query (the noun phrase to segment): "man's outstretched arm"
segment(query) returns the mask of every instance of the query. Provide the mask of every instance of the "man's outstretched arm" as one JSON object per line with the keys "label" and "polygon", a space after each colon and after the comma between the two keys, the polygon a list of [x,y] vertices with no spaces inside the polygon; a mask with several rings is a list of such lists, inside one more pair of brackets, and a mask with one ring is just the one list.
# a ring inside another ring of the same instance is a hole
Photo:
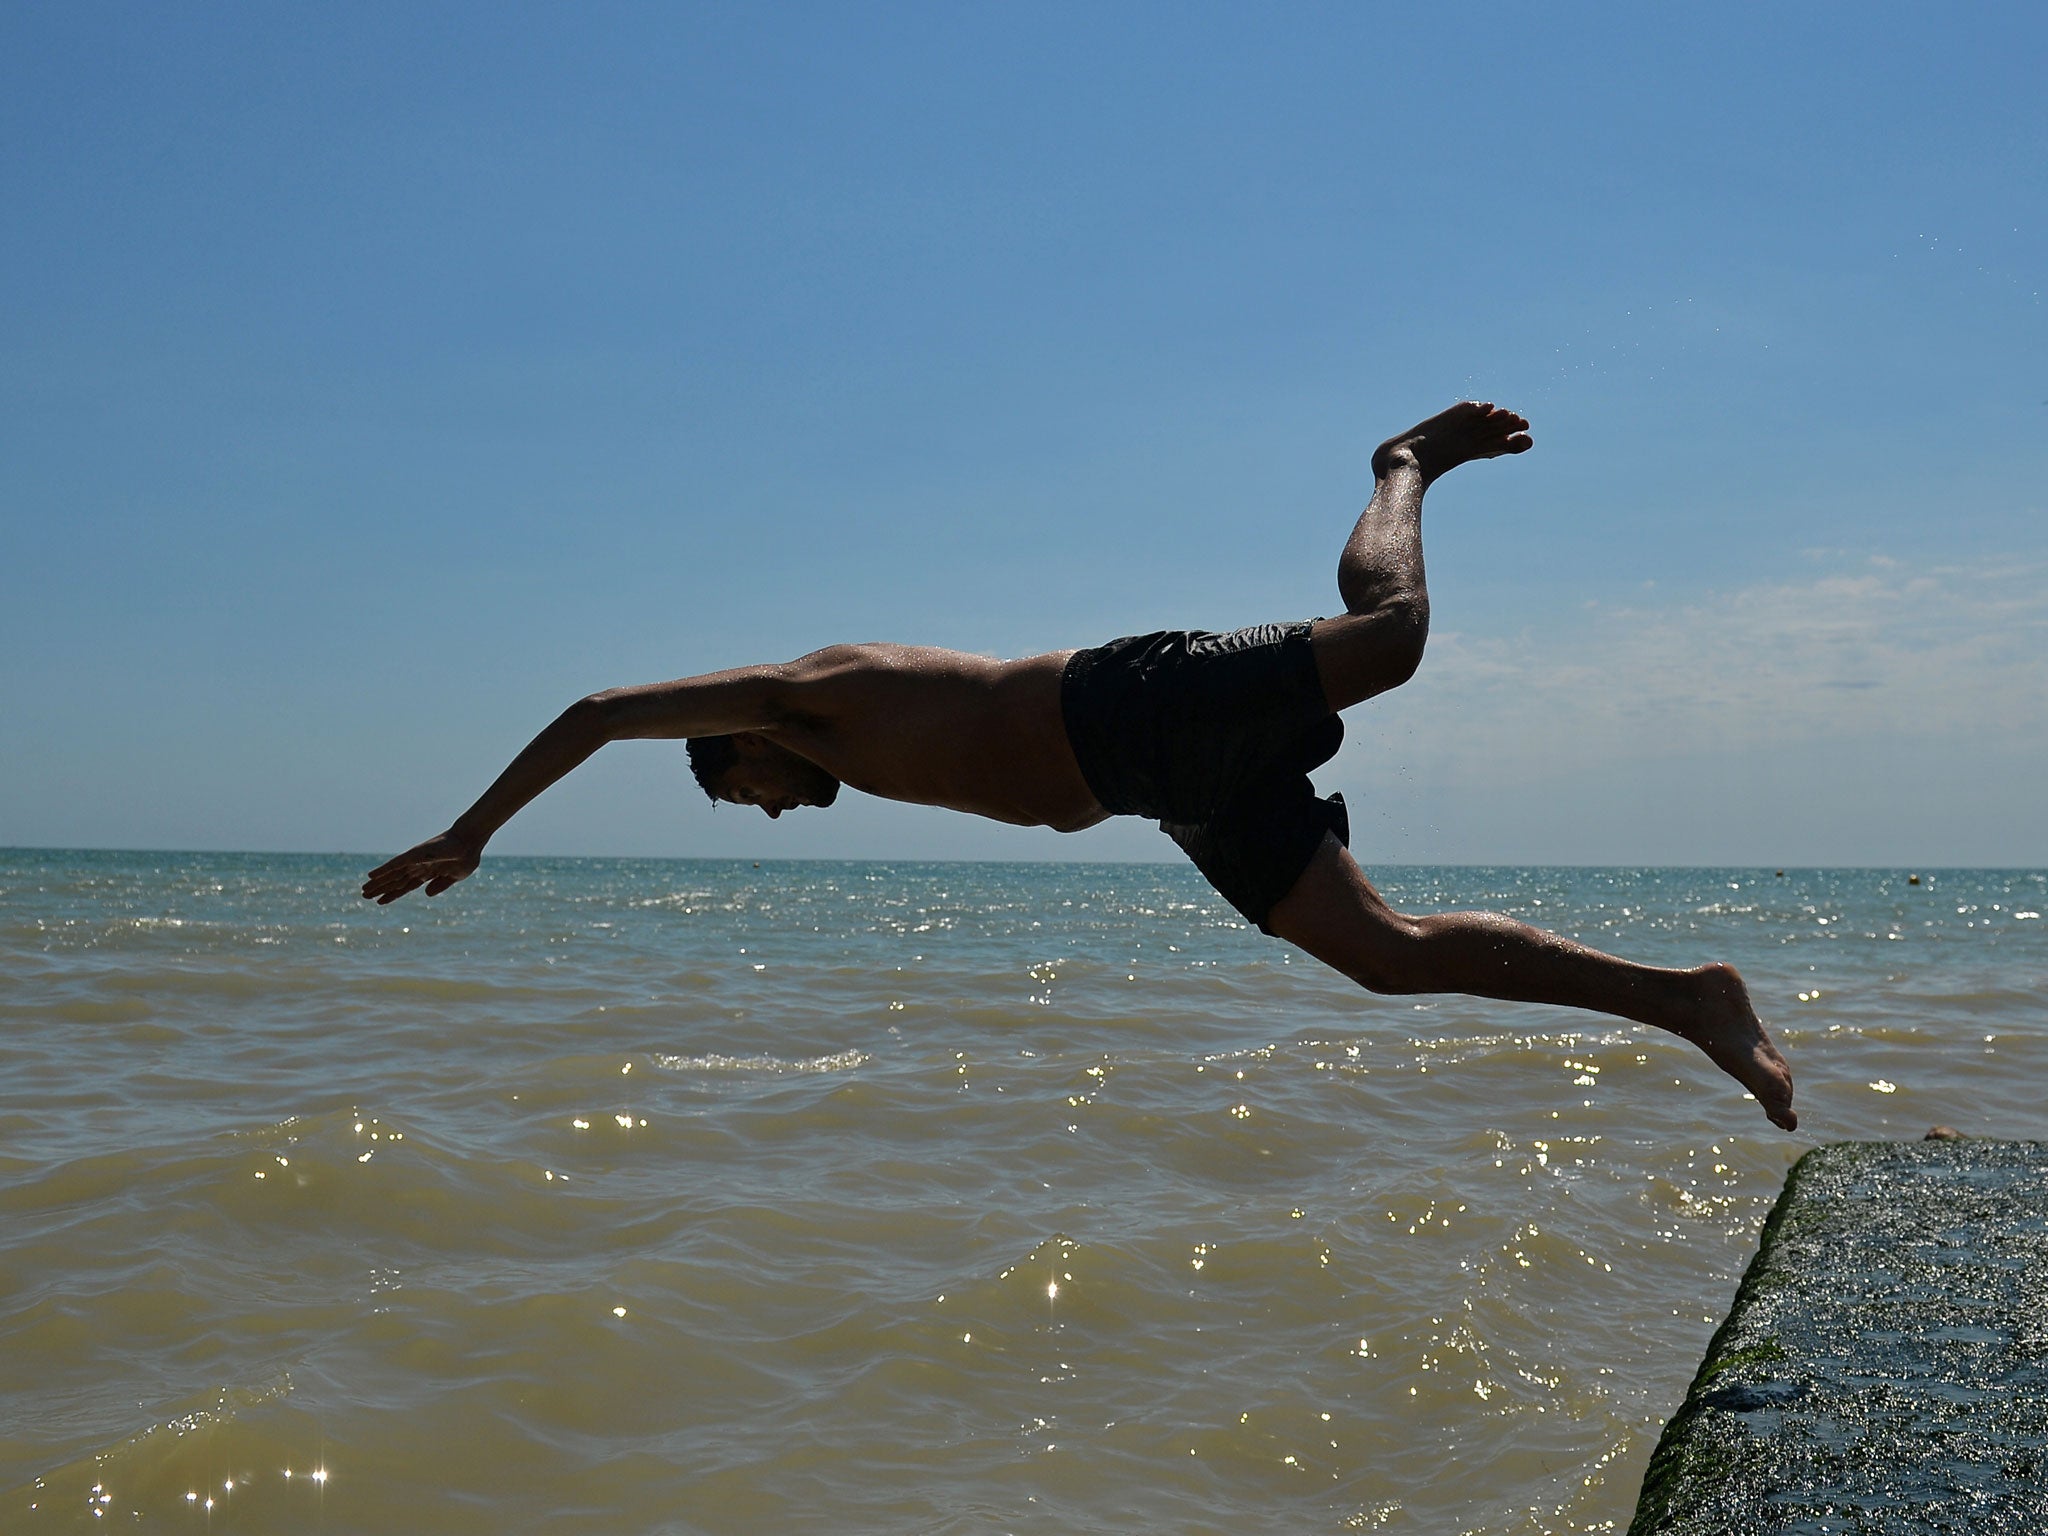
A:
{"label": "man's outstretched arm", "polygon": [[571,705],[523,749],[485,793],[447,830],[370,871],[361,890],[364,897],[386,905],[423,886],[434,897],[475,871],[488,840],[519,810],[609,742],[622,739],[677,739],[767,728],[788,717],[791,668],[766,665],[593,694]]}

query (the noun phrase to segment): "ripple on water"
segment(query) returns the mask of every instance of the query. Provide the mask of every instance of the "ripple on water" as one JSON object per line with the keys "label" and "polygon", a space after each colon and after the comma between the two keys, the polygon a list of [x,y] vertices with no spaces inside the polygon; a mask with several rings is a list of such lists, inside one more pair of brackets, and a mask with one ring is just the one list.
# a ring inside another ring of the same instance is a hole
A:
{"label": "ripple on water", "polygon": [[729,1073],[769,1075],[850,1072],[872,1059],[868,1052],[847,1050],[804,1059],[788,1059],[762,1055],[737,1056],[717,1055],[686,1056],[656,1053],[653,1060],[662,1070],[681,1073]]}

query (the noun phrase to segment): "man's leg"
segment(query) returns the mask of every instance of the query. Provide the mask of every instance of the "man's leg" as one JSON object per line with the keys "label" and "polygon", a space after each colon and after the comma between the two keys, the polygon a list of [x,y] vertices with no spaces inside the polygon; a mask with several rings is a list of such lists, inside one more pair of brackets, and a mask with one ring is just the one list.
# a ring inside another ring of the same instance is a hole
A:
{"label": "man's leg", "polygon": [[1440,992],[1585,1008],[1664,1028],[1691,1042],[1757,1098],[1772,1121],[1788,1130],[1795,1128],[1790,1072],[1751,1006],[1743,981],[1731,967],[1713,964],[1694,970],[1666,970],[1631,963],[1499,915],[1466,911],[1413,918],[1392,910],[1336,838],[1327,836],[1305,872],[1267,918],[1270,931],[1372,991],[1398,994]]}
{"label": "man's leg", "polygon": [[1372,458],[1376,486],[1346,545],[1339,564],[1338,585],[1347,613],[1318,623],[1312,638],[1326,696],[1332,710],[1340,710],[1406,682],[1419,664],[1427,632],[1429,612],[1421,538],[1421,507],[1426,488],[1448,470],[1475,459],[1522,452],[1531,446],[1526,419],[1486,403],[1462,402],[1383,443]]}

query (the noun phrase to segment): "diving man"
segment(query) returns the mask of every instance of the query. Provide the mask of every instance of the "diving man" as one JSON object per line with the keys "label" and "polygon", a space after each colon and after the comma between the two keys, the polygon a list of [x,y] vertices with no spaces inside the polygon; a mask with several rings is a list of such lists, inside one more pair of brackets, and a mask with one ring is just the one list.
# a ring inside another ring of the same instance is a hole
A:
{"label": "diving man", "polygon": [[1429,616],[1421,537],[1423,495],[1434,481],[1460,464],[1529,450],[1528,421],[1494,405],[1464,401],[1381,444],[1372,459],[1376,488],[1347,541],[1337,569],[1343,615],[1225,633],[1167,632],[1009,661],[899,644],[834,645],[794,660],[591,694],[553,721],[449,829],[371,871],[362,895],[386,904],[422,887],[433,897],[476,870],[487,840],[521,808],[610,740],[687,739],[694,774],[713,799],[762,808],[771,818],[798,807],[830,806],[844,785],[876,796],[1071,832],[1123,813],[1155,820],[1244,918],[1376,993],[1452,992],[1589,1009],[1666,1029],[1693,1043],[1759,1101],[1774,1124],[1794,1128],[1792,1077],[1729,965],[1664,970],[1622,960],[1495,913],[1406,915],[1385,903],[1348,851],[1348,822],[1340,796],[1317,797],[1307,775],[1337,752],[1343,710],[1408,681],[1422,658]]}

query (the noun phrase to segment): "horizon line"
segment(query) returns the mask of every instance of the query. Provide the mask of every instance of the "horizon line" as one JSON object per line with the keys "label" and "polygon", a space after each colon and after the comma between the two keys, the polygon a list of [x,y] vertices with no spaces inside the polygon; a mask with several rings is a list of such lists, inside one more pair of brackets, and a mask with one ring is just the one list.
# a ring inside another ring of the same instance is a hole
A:
{"label": "horizon line", "polygon": [[[1770,870],[1775,875],[1788,872],[1881,871],[1909,874],[1952,871],[2048,874],[2048,865],[1860,863],[1820,864],[1729,862],[1610,862],[1467,860],[1360,860],[1366,868],[1577,869],[1596,870],[1631,869],[1735,871]],[[1076,867],[1195,867],[1184,860],[1168,857],[1153,859],[867,857],[817,857],[668,854],[507,853],[490,855],[491,861],[682,862],[748,864],[831,864],[1064,865]],[[0,854],[109,854],[145,856],[318,858],[383,861],[387,856],[354,850],[143,847],[21,844],[0,844]]]}

